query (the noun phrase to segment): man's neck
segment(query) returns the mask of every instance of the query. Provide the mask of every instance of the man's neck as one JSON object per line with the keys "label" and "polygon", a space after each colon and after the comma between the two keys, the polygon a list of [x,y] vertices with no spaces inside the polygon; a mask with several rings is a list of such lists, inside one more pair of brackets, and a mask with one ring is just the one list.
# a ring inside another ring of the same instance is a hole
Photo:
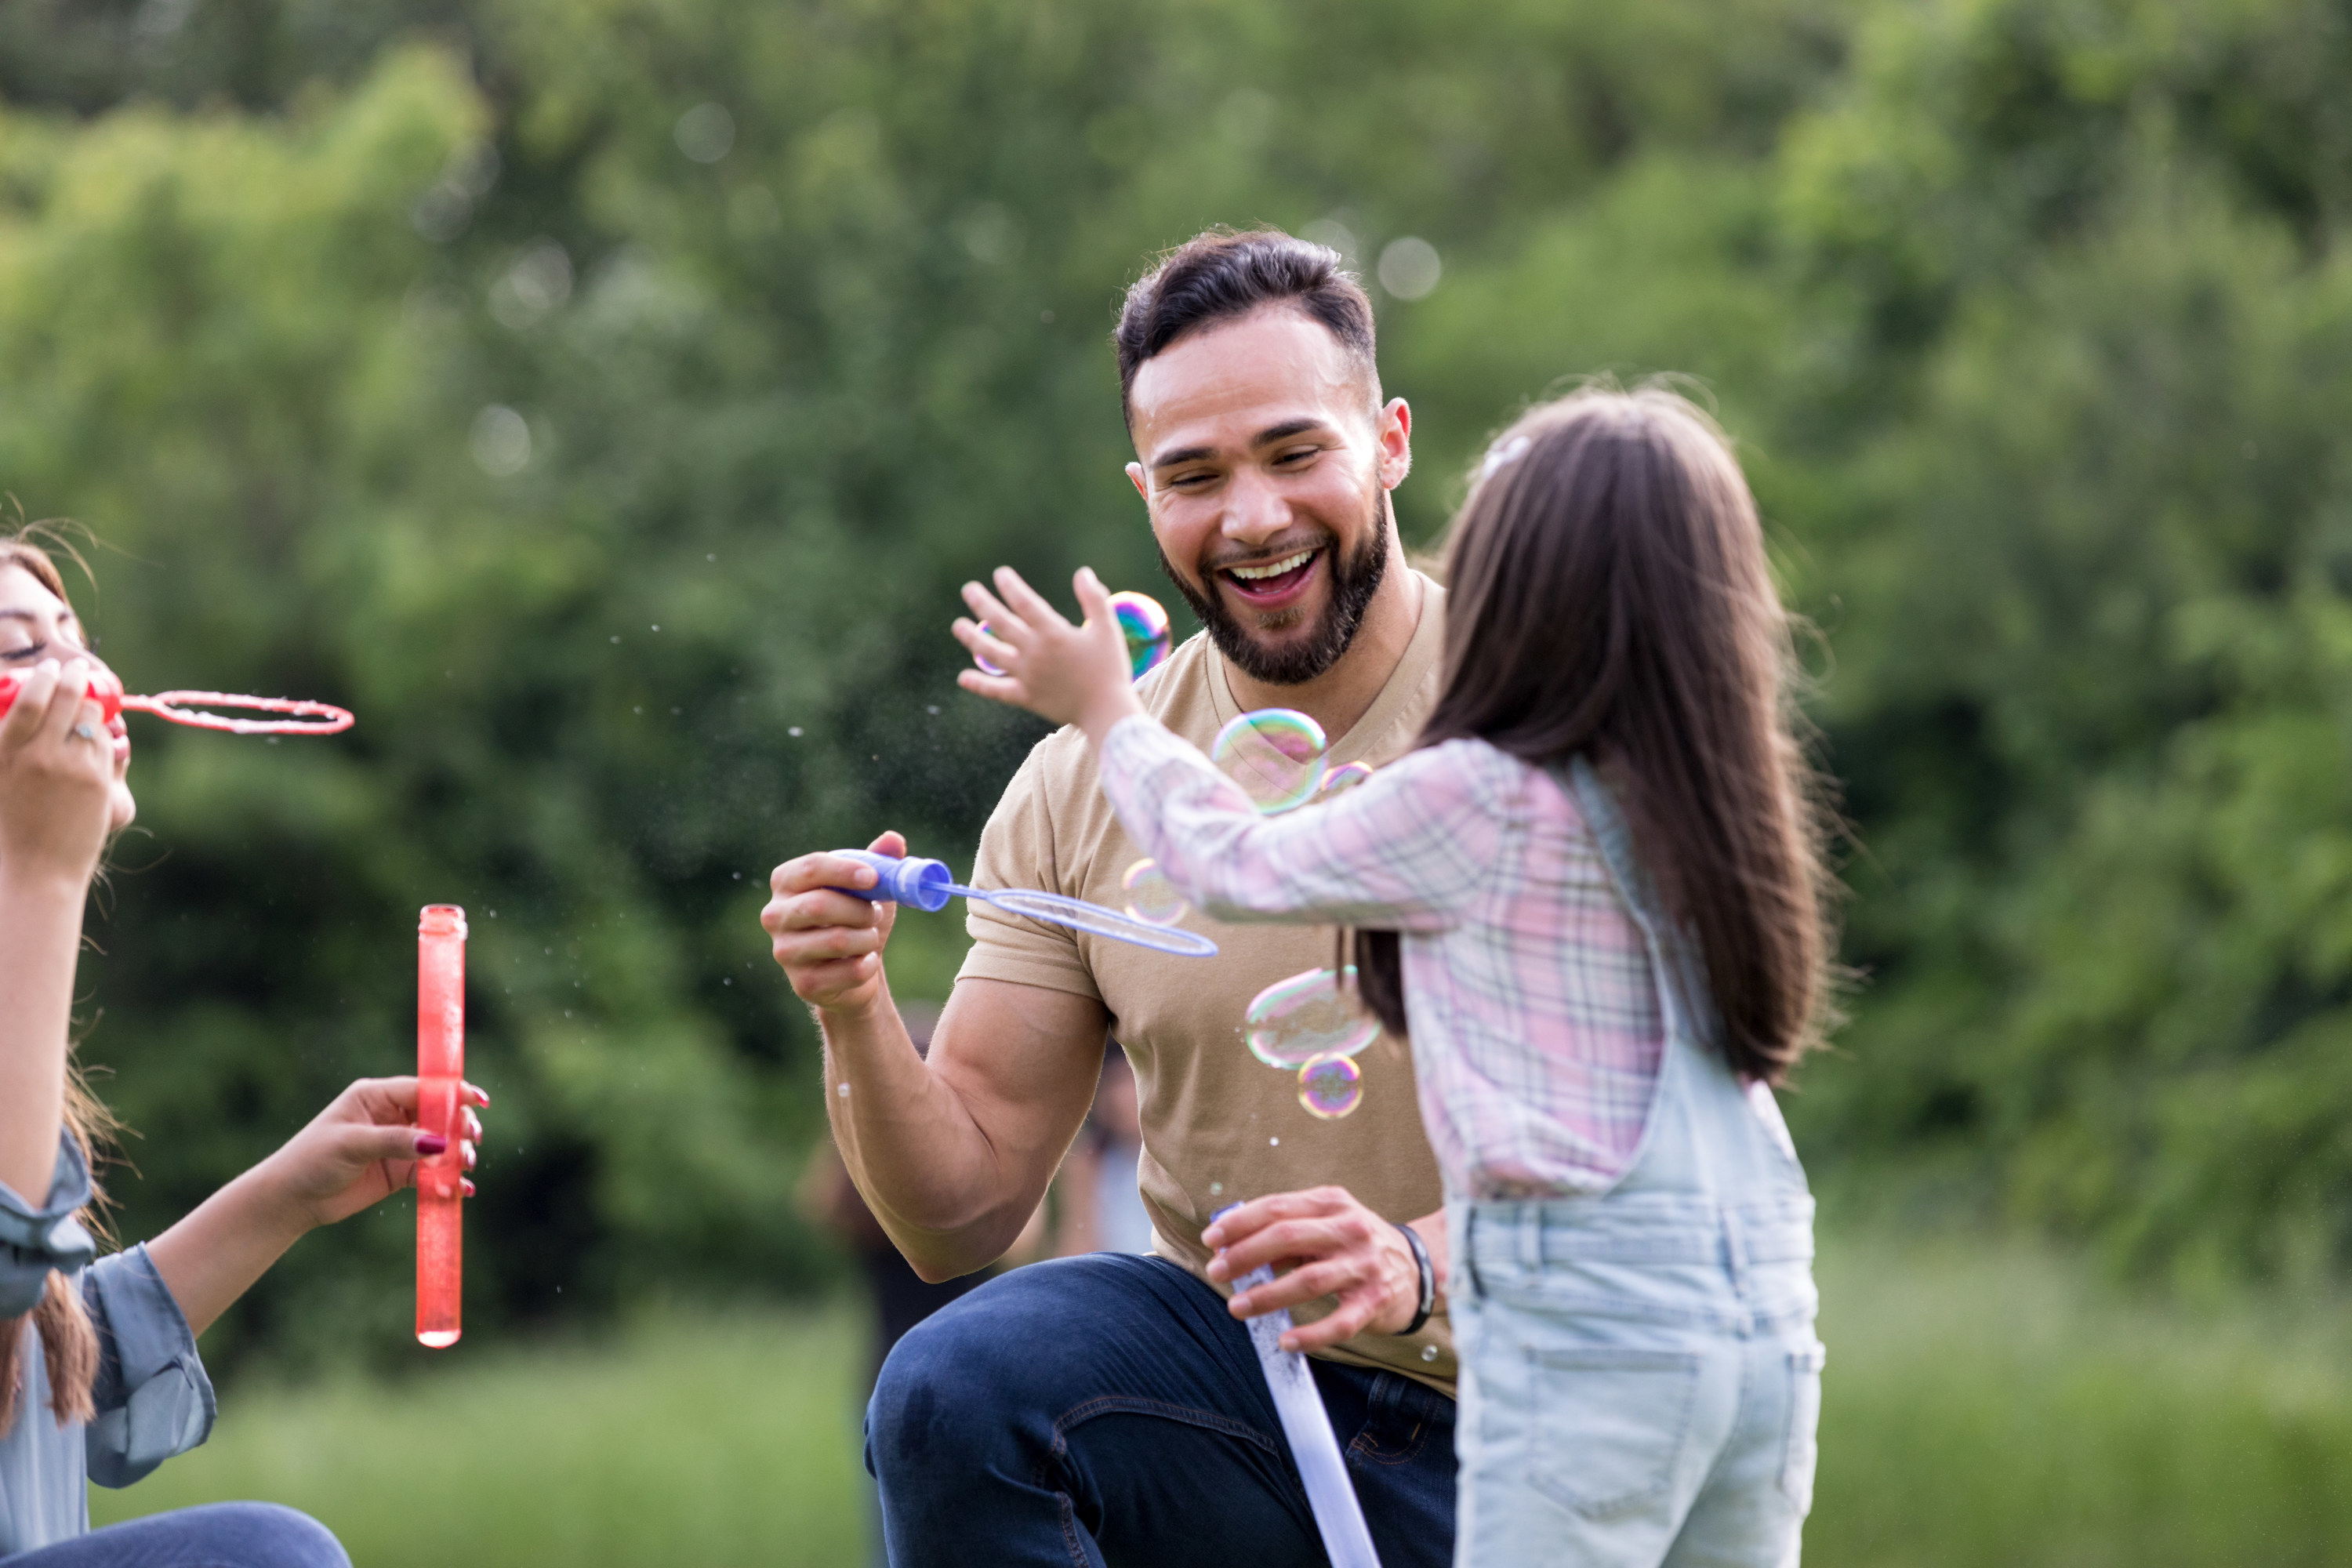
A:
{"label": "man's neck", "polygon": [[1315,719],[1334,743],[1350,731],[1370,708],[1395,672],[1418,627],[1423,602],[1423,580],[1409,565],[1401,543],[1391,530],[1389,559],[1381,585],[1366,608],[1356,635],[1342,656],[1321,675],[1297,685],[1277,685],[1256,680],[1228,660],[1223,662],[1231,692],[1244,711],[1278,707],[1297,710]]}

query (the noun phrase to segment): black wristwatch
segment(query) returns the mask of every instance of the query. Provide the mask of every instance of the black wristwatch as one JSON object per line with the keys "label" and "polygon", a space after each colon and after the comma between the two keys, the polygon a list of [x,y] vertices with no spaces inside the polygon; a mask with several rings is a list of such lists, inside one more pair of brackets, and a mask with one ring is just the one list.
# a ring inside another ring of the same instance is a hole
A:
{"label": "black wristwatch", "polygon": [[1411,1226],[1399,1224],[1396,1227],[1402,1233],[1414,1258],[1419,1272],[1419,1292],[1415,1314],[1408,1325],[1399,1331],[1398,1338],[1415,1335],[1423,1329],[1433,1312],[1436,1299],[1437,1282],[1434,1268],[1423,1240]]}

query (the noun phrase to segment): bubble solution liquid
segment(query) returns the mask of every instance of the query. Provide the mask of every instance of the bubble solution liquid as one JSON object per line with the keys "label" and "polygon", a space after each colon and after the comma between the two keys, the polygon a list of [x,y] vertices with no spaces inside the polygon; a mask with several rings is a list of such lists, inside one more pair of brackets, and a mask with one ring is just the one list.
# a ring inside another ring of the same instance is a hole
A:
{"label": "bubble solution liquid", "polygon": [[463,1135],[464,1011],[465,945],[467,931],[463,910],[455,906],[426,906],[421,912],[419,931],[418,1050],[418,1128],[446,1139],[443,1152],[418,1160],[415,1171],[417,1239],[415,1300],[417,1340],[429,1348],[447,1348],[461,1336]]}

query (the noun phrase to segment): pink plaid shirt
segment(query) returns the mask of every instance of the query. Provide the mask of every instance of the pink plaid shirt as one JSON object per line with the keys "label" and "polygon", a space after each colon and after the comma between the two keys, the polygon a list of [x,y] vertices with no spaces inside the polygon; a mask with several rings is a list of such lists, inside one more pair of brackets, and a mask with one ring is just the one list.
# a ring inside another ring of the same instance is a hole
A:
{"label": "pink plaid shirt", "polygon": [[1132,838],[1198,907],[1218,920],[1309,921],[1400,930],[1409,1023],[1424,1122],[1450,1194],[1475,1199],[1594,1192],[1628,1166],[1643,1131],[1664,1047],[1664,1023],[1643,937],[1607,875],[1599,847],[1574,800],[1547,773],[1479,741],[1456,741],[1409,753],[1331,801],[1266,817],[1199,752],[1146,717],[1115,727],[1099,759],[1102,785]]}

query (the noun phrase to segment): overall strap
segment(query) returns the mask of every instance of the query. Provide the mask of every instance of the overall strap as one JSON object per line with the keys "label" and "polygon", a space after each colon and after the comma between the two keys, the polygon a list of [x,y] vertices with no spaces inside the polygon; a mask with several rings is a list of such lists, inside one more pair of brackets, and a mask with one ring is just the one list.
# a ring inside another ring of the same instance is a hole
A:
{"label": "overall strap", "polygon": [[1550,764],[1546,768],[1576,802],[1601,850],[1605,866],[1643,936],[1649,953],[1667,1035],[1693,1045],[1705,1044],[1693,1002],[1687,945],[1635,851],[1630,823],[1620,803],[1581,752],[1564,764]]}

